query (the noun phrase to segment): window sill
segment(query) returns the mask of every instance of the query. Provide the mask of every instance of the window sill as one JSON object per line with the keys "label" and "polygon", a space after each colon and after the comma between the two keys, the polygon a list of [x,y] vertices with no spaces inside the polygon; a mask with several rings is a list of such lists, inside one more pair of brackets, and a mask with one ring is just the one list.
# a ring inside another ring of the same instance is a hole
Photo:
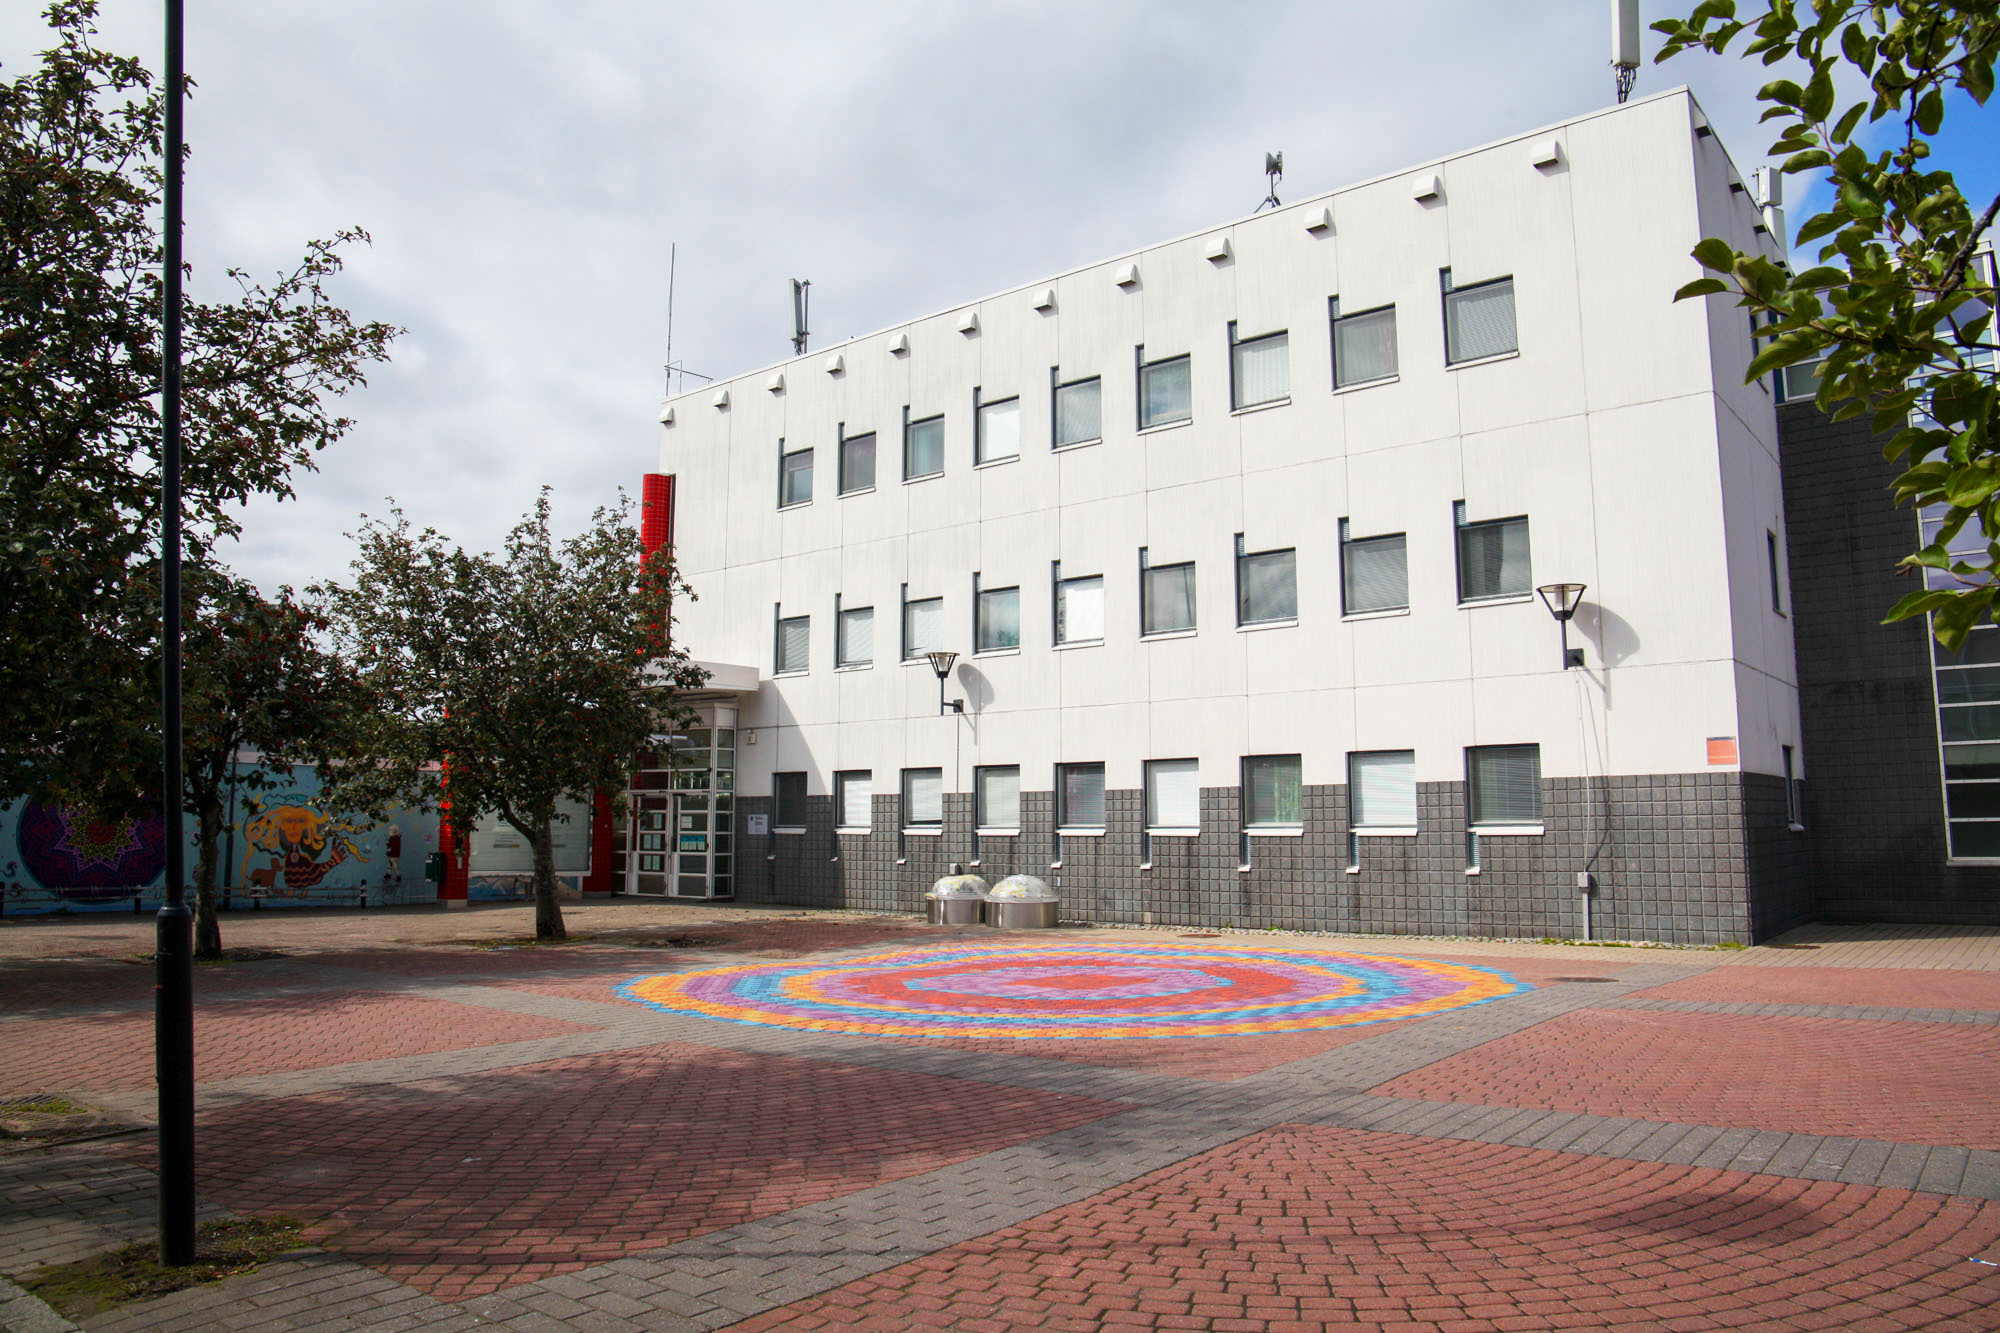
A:
{"label": "window sill", "polygon": [[981,827],[974,830],[976,837],[993,837],[1010,838],[1020,836],[1020,831],[1018,827]]}
{"label": "window sill", "polygon": [[1418,834],[1418,829],[1414,827],[1382,827],[1372,828],[1362,827],[1348,830],[1355,836],[1365,838],[1415,838]]}
{"label": "window sill", "polygon": [[1168,422],[1157,423],[1149,426],[1141,426],[1137,433],[1142,436],[1183,428],[1190,426],[1193,420],[1190,416]]}
{"label": "window sill", "polygon": [[1056,830],[1056,835],[1063,838],[1078,837],[1104,837],[1106,830],[1101,826],[1096,827],[1060,828]]}
{"label": "window sill", "polygon": [[1143,634],[1139,637],[1141,642],[1153,642],[1192,638],[1198,636],[1198,629],[1194,628],[1181,630],[1163,631],[1150,634]]}
{"label": "window sill", "polygon": [[839,491],[840,498],[873,494],[876,488],[871,485],[866,487],[861,487]]}
{"label": "window sill", "polygon": [[1344,385],[1337,385],[1331,392],[1337,395],[1373,388],[1400,383],[1400,374],[1395,374],[1355,382]]}
{"label": "window sill", "polygon": [[1100,436],[1087,439],[1051,445],[1051,453],[1062,453],[1083,448],[1102,443],[1104,437]]}
{"label": "window sill", "polygon": [[1517,358],[1520,354],[1517,349],[1484,357],[1470,359],[1457,362],[1446,362],[1445,370],[1450,371],[1495,363]]}
{"label": "window sill", "polygon": [[1066,651],[1080,649],[1102,647],[1105,641],[1101,638],[1096,639],[1070,641],[1052,645],[1052,651]]}
{"label": "window sill", "polygon": [[843,664],[836,667],[836,672],[853,672],[864,671],[872,669],[872,661],[868,662],[862,662]]}
{"label": "window sill", "polygon": [[778,505],[778,511],[783,512],[810,507],[812,503],[811,499]]}
{"label": "window sill", "polygon": [[1480,837],[1516,837],[1543,836],[1546,832],[1544,824],[1538,824],[1474,826],[1469,830]]}
{"label": "window sill", "polygon": [[1378,610],[1355,612],[1342,615],[1340,619],[1344,623],[1407,617],[1411,614],[1409,606],[1397,608],[1387,608]]}
{"label": "window sill", "polygon": [[1275,826],[1265,827],[1253,826],[1243,829],[1245,835],[1253,838],[1266,837],[1272,838],[1295,837],[1302,837],[1304,833],[1303,826]]}
{"label": "window sill", "polygon": [[1362,868],[1358,865],[1349,865],[1344,868],[1343,873],[1351,875],[1359,875]]}
{"label": "window sill", "polygon": [[1235,630],[1239,633],[1295,628],[1300,624],[1299,620],[1295,617],[1289,618],[1254,622],[1238,625]]}
{"label": "window sill", "polygon": [[1148,836],[1155,837],[1184,838],[1197,838],[1202,830],[1198,828],[1177,827],[1162,828],[1150,827],[1144,830]]}
{"label": "window sill", "polygon": [[921,652],[918,656],[902,658],[900,665],[904,667],[920,666],[929,669],[930,664],[927,658]]}
{"label": "window sill", "polygon": [[1230,416],[1242,416],[1273,409],[1289,406],[1291,402],[1290,396],[1285,397],[1239,407],[1232,409]]}
{"label": "window sill", "polygon": [[838,827],[834,830],[838,836],[866,836],[872,834],[872,827],[857,826],[853,827]]}
{"label": "window sill", "polygon": [[1463,873],[1467,876],[1478,876],[1482,874],[1482,868],[1475,866],[1471,867],[1466,867]]}
{"label": "window sill", "polygon": [[1504,594],[1491,597],[1461,600],[1457,605],[1462,609],[1471,609],[1490,606],[1519,604],[1532,602],[1535,596],[1531,591],[1517,594]]}
{"label": "window sill", "polygon": [[909,485],[942,477],[946,474],[941,470],[936,472],[903,478],[902,484]]}
{"label": "window sill", "polygon": [[797,668],[778,671],[774,671],[769,678],[773,680],[806,676],[811,673],[809,668]]}
{"label": "window sill", "polygon": [[1789,823],[1787,826],[1789,832],[1796,833],[1806,833],[1806,828],[1803,824],[1797,823]]}
{"label": "window sill", "polygon": [[900,831],[906,836],[933,837],[939,837],[943,834],[941,826],[929,825],[925,826],[906,826]]}
{"label": "window sill", "polygon": [[1018,656],[1022,650],[1018,646],[976,650],[972,657],[979,659]]}
{"label": "window sill", "polygon": [[1012,455],[979,461],[973,465],[975,471],[997,467],[1018,462],[1020,458],[1019,453]]}

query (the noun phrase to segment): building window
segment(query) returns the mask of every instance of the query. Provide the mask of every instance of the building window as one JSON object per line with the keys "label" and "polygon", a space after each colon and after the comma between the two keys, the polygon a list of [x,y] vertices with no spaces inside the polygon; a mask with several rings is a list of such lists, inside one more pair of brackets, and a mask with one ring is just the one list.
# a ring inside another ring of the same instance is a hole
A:
{"label": "building window", "polygon": [[1195,566],[1193,562],[1155,566],[1149,565],[1147,548],[1140,548],[1142,636],[1194,630],[1196,626],[1196,599]]}
{"label": "building window", "polygon": [[1470,826],[1477,831],[1497,827],[1540,825],[1542,810],[1538,745],[1468,747],[1466,761]]}
{"label": "building window", "polygon": [[837,623],[837,666],[856,666],[870,664],[873,659],[873,615],[871,606],[840,610]]}
{"label": "building window", "polygon": [[907,409],[905,409],[906,421],[904,431],[904,481],[942,474],[944,468],[944,416],[938,415],[914,421],[907,420]]}
{"label": "building window", "polygon": [[1454,364],[1517,351],[1513,278],[1509,276],[1463,287],[1454,287],[1450,268],[1440,270],[1447,348],[1447,363]]}
{"label": "building window", "polygon": [[1351,537],[1348,519],[1342,518],[1339,523],[1342,570],[1343,614],[1352,615],[1409,608],[1408,590],[1406,534],[1399,533],[1363,538]]}
{"label": "building window", "polygon": [[1094,643],[1103,641],[1105,623],[1103,577],[1099,575],[1063,577],[1058,561],[1054,566],[1054,642],[1058,644]]}
{"label": "building window", "polygon": [[1238,340],[1236,322],[1229,322],[1232,411],[1287,400],[1289,396],[1288,333],[1283,330],[1248,339]]}
{"label": "building window", "polygon": [[1293,830],[1302,827],[1301,757],[1297,755],[1246,756],[1242,762],[1243,825],[1247,829]]}
{"label": "building window", "polygon": [[842,494],[871,490],[875,484],[876,435],[872,432],[854,436],[845,436],[843,426],[839,444],[839,489]]}
{"label": "building window", "polygon": [[1532,588],[1528,519],[1523,516],[1474,523],[1466,521],[1463,501],[1455,506],[1458,554],[1459,598],[1460,603],[1527,594]]}
{"label": "building window", "polygon": [[976,826],[981,832],[998,831],[1018,831],[1020,824],[1020,771],[1018,766],[985,766],[975,769],[975,812]]}
{"label": "building window", "polygon": [[941,649],[943,640],[943,598],[939,597],[910,601],[906,594],[902,614],[903,644],[901,657],[906,661],[916,659],[931,651]]}
{"label": "building window", "polygon": [[1825,361],[1824,357],[1779,368],[1775,373],[1782,401],[1810,400],[1816,398]]}
{"label": "building window", "polygon": [[1796,774],[1795,754],[1794,747],[1786,745],[1781,747],[1787,823],[1790,828],[1802,827],[1802,806]]}
{"label": "building window", "polygon": [[1019,587],[977,589],[976,596],[975,652],[987,652],[1019,648],[1020,641]]}
{"label": "building window", "polygon": [[1020,400],[1018,396],[992,402],[980,403],[979,391],[975,388],[975,463],[985,463],[1018,457],[1020,450]]}
{"label": "building window", "polygon": [[1393,378],[1398,374],[1395,316],[1394,305],[1342,315],[1337,298],[1330,298],[1329,306],[1332,325],[1333,381],[1336,389],[1377,380]]}
{"label": "building window", "polygon": [[1191,419],[1191,382],[1190,357],[1186,355],[1149,362],[1144,360],[1144,347],[1138,348],[1138,425],[1143,429]]}
{"label": "building window", "polygon": [[1084,830],[1103,830],[1105,826],[1105,773],[1103,763],[1073,763],[1058,765],[1056,775],[1057,825],[1060,832]]}
{"label": "building window", "polygon": [[[1970,630],[1956,654],[1931,640],[1950,857],[1961,860],[2000,860],[2000,629],[1987,624]],[[1985,551],[1988,540],[1976,516],[1945,544],[1954,559],[1974,558]],[[1942,505],[1928,508],[1921,515],[1920,544],[1929,545],[1943,540],[1943,524],[1949,511]],[[1923,571],[1929,587],[1958,586],[1950,571],[1928,568]]]}
{"label": "building window", "polygon": [[1145,770],[1146,828],[1148,832],[1198,832],[1200,825],[1200,810],[1197,760],[1192,759],[1147,761]]}
{"label": "building window", "polygon": [[1403,751],[1351,752],[1348,757],[1348,815],[1350,828],[1358,831],[1406,833],[1415,831],[1419,822],[1413,751]]}
{"label": "building window", "polygon": [[943,781],[941,768],[903,769],[902,785],[903,825],[908,828],[941,828],[943,820]]}
{"label": "building window", "polygon": [[806,772],[780,772],[774,774],[774,799],[773,828],[785,831],[804,831],[807,820],[806,808],[807,776]]}
{"label": "building window", "polygon": [[1053,441],[1056,448],[1096,441],[1102,437],[1101,412],[1101,379],[1095,376],[1066,383],[1060,382],[1060,370],[1052,370],[1053,400]]}
{"label": "building window", "polygon": [[781,471],[779,505],[783,507],[811,502],[813,489],[813,451],[810,447],[786,452],[781,441]]}
{"label": "building window", "polygon": [[809,669],[809,616],[779,617],[776,622],[776,637],[774,674],[803,672]]}
{"label": "building window", "polygon": [[843,830],[868,831],[872,826],[872,772],[867,770],[836,772],[835,777],[836,808],[838,825]]}
{"label": "building window", "polygon": [[1767,530],[1767,557],[1770,586],[1771,605],[1774,612],[1783,614],[1781,577],[1778,540],[1774,532]]}
{"label": "building window", "polygon": [[1238,625],[1297,620],[1298,611],[1295,548],[1246,554],[1242,533],[1235,536]]}

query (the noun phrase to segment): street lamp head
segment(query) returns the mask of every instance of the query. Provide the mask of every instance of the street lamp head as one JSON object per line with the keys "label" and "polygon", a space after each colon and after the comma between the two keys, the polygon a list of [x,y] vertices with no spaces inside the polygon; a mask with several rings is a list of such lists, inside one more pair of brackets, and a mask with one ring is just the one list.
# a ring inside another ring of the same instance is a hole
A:
{"label": "street lamp head", "polygon": [[1560,622],[1566,622],[1574,616],[1587,584],[1562,582],[1539,586],[1536,590],[1553,617]]}
{"label": "street lamp head", "polygon": [[935,650],[924,654],[940,683],[947,678],[958,655],[953,651]]}

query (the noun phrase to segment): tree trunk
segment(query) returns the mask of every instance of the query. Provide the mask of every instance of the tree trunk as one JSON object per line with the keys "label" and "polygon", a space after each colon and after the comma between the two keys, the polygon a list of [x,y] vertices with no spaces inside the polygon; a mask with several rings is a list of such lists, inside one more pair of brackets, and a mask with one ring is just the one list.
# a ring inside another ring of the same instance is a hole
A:
{"label": "tree trunk", "polygon": [[536,938],[541,941],[566,940],[566,931],[557,895],[553,864],[553,811],[538,811],[532,818],[534,829],[531,839],[533,847],[533,882],[536,910]]}
{"label": "tree trunk", "polygon": [[220,958],[222,952],[215,892],[219,840],[221,835],[222,813],[219,804],[211,801],[202,803],[197,812],[198,838],[195,880],[195,959],[211,960]]}

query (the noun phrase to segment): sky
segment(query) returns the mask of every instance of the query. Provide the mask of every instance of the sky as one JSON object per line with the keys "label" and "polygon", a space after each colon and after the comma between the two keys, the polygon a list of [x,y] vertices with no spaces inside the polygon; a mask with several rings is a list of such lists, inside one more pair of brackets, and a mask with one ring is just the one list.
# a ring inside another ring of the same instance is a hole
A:
{"label": "sky", "polygon": [[[657,408],[666,388],[670,246],[675,254],[672,355],[690,370],[725,378],[790,356],[789,278],[811,278],[814,349],[1248,213],[1265,195],[1264,152],[1283,151],[1287,202],[1591,111],[1614,99],[1605,0],[1268,0],[1253,6],[1179,0],[812,0],[344,0],[195,0],[187,6],[187,69],[199,85],[188,109],[187,246],[197,296],[222,297],[229,265],[268,277],[296,262],[307,240],[357,225],[373,235],[332,287],[349,310],[408,330],[338,411],[358,421],[286,503],[253,501],[227,561],[266,588],[346,576],[359,516],[401,508],[471,549],[493,549],[545,484],[554,486],[557,528],[572,533],[658,464]],[[1753,94],[1773,73],[1755,62],[1692,53],[1641,69],[1636,96],[1689,84],[1746,177],[1770,143]],[[1974,199],[1991,198],[2000,172],[2000,117],[1958,98],[1936,154]],[[100,45],[160,64],[160,0],[102,0]],[[0,6],[0,77],[13,78],[50,42],[31,0]],[[1815,201],[1792,182],[1794,226]],[[1646,21],[1687,8],[1645,3]]]}

